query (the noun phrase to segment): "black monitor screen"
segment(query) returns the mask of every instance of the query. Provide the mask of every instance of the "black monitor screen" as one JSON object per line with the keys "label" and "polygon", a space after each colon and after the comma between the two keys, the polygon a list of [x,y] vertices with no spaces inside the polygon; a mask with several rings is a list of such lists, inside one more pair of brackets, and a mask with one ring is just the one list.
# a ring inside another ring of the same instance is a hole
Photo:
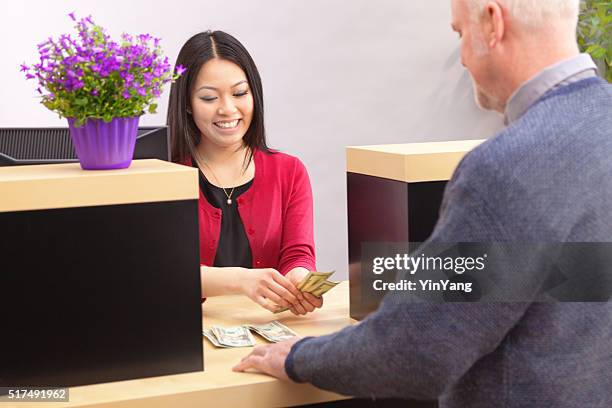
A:
{"label": "black monitor screen", "polygon": [[[0,128],[0,166],[43,164],[78,162],[68,128]],[[158,159],[166,161],[171,161],[170,145],[167,127],[139,127],[134,154],[134,159]]]}

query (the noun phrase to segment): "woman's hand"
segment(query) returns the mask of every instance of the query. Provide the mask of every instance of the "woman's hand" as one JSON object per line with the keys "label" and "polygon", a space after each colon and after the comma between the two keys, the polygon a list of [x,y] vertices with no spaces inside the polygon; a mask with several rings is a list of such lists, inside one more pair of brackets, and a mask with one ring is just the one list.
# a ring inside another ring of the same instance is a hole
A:
{"label": "woman's hand", "polygon": [[269,311],[274,312],[280,306],[289,308],[300,307],[300,301],[304,296],[291,281],[274,269],[270,268],[260,269],[241,269],[239,273],[238,280],[241,291],[243,293],[252,300]]}
{"label": "woman's hand", "polygon": [[[323,307],[323,297],[318,297],[306,292],[300,292],[303,297],[297,305],[290,306],[289,310],[296,315],[304,315],[313,311],[317,308]],[[291,270],[286,274],[286,278],[297,288],[300,283],[309,272],[306,268],[299,267]]]}

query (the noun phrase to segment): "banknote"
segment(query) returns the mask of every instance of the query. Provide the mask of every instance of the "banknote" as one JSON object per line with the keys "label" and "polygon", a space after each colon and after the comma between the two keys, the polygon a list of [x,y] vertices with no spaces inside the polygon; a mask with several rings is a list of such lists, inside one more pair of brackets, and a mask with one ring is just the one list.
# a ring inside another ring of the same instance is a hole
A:
{"label": "banknote", "polygon": [[[312,271],[307,274],[297,286],[297,289],[303,292],[307,292],[319,297],[336,286],[339,282],[328,281],[328,278],[336,271],[326,272],[314,272]],[[279,306],[279,308],[274,311],[274,314],[284,312],[290,308]]]}
{"label": "banknote", "polygon": [[330,290],[338,284],[340,282],[324,281],[311,292],[314,296],[318,296],[319,297]]}
{"label": "banknote", "polygon": [[250,347],[255,345],[255,341],[250,333],[249,328],[243,325],[243,326],[230,327],[226,328],[212,325],[211,330],[220,345],[228,347]]}
{"label": "banknote", "polygon": [[307,292],[312,292],[312,288],[313,289],[323,282],[335,272],[311,272],[306,275],[298,285],[296,289]]}
{"label": "banknote", "polygon": [[203,329],[202,333],[214,346],[223,348],[227,348],[228,346],[223,345],[219,343],[219,342],[212,331],[211,330]]}
{"label": "banknote", "polygon": [[215,346],[222,348],[247,347],[254,346],[255,342],[250,332],[251,329],[270,342],[279,342],[297,336],[295,332],[278,321],[273,321],[265,324],[246,324],[241,326],[226,328],[219,326],[213,326],[210,330],[203,328],[202,334]]}
{"label": "banknote", "polygon": [[252,324],[246,325],[251,329],[259,334],[267,340],[271,342],[278,342],[289,339],[298,335],[296,333],[284,325],[277,321],[273,321],[269,323],[256,325]]}

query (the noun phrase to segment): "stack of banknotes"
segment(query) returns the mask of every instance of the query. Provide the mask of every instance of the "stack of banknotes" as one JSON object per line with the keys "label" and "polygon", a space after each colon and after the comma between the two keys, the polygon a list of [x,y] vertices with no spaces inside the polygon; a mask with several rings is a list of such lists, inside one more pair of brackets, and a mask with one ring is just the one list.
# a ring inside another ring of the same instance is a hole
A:
{"label": "stack of banknotes", "polygon": [[[340,282],[329,281],[328,279],[335,271],[329,272],[309,272],[298,285],[297,289],[303,292],[308,292],[315,296],[319,297],[330,290]],[[285,307],[280,307],[273,313],[280,313],[289,309]]]}
{"label": "stack of banknotes", "polygon": [[251,333],[251,329],[270,342],[279,342],[297,336],[295,332],[277,321],[259,325],[253,324],[249,324],[233,327],[226,328],[219,326],[211,326],[210,330],[203,329],[203,334],[211,343],[217,347],[227,348],[242,347],[251,347],[255,345],[255,341]]}

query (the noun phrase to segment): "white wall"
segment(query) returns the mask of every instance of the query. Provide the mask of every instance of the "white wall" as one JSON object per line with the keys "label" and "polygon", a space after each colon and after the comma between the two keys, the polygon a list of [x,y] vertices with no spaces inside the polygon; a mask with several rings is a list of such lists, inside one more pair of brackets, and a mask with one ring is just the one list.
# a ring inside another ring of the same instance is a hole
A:
{"label": "white wall", "polygon": [[[65,126],[64,122],[37,102],[33,81],[26,81],[18,69],[21,62],[35,63],[37,44],[49,36],[73,31],[67,12],[76,11],[78,17],[92,14],[96,22],[106,27],[114,36],[126,31],[135,34],[148,32],[163,39],[162,46],[173,62],[182,44],[191,34],[208,29],[220,29],[235,35],[250,51],[261,72],[264,88],[269,145],[302,158],[309,171],[315,197],[315,227],[319,270],[336,269],[343,280],[347,277],[347,248],[345,146],[371,144],[486,138],[502,127],[500,115],[479,111],[475,106],[469,77],[459,62],[458,37],[450,30],[450,0],[241,0],[226,2],[208,0],[162,1],[129,0],[51,1],[6,2],[0,15],[0,48],[3,54],[0,69],[0,127]],[[164,92],[157,115],[146,115],[140,122],[145,125],[165,124],[168,92]]]}

